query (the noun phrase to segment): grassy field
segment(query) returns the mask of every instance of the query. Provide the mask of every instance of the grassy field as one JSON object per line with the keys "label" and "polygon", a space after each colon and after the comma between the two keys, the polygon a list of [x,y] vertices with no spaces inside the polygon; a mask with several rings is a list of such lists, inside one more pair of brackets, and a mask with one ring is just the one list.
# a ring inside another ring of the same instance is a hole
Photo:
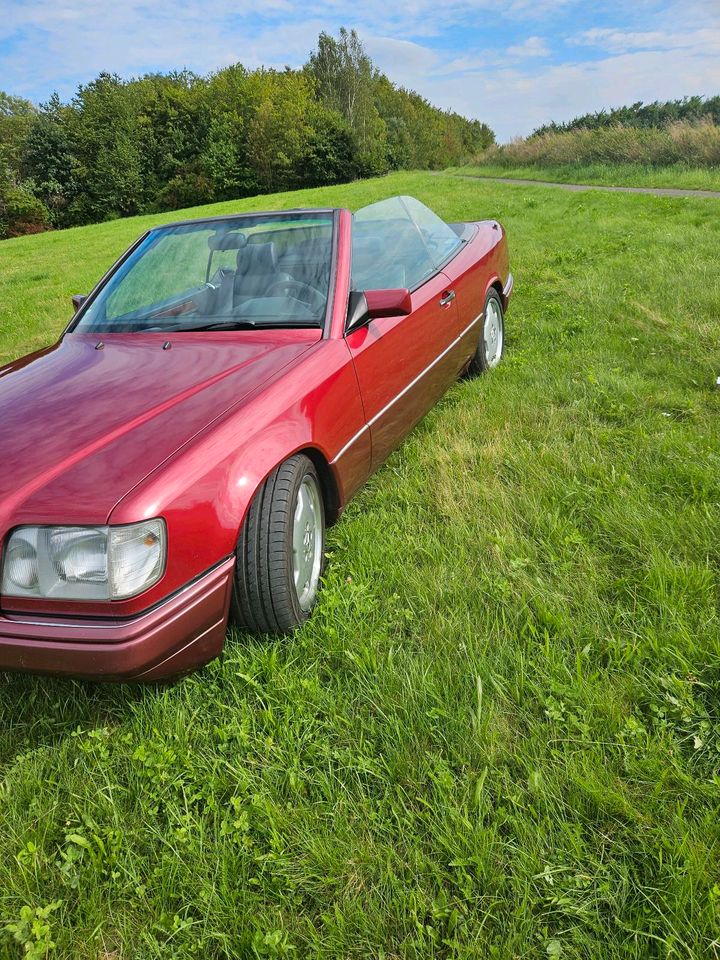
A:
{"label": "grassy field", "polygon": [[[397,192],[416,195],[451,220],[498,216],[508,228],[517,291],[508,319],[508,358],[490,377],[458,383],[365,489],[330,534],[330,574],[316,615],[296,637],[274,643],[231,634],[223,659],[171,687],[106,686],[30,677],[0,675],[0,958],[99,960],[281,958],[478,958],[708,958],[720,956],[720,651],[718,605],[720,545],[719,327],[719,202],[527,188],[412,173],[331,189],[224,204],[215,211],[313,203],[358,205]],[[50,341],[69,317],[69,294],[83,291],[155,216],[0,243],[0,354],[6,359]]]}
{"label": "grassy field", "polygon": [[651,187],[707,190],[720,190],[720,167],[694,168],[683,165],[660,167],[645,166],[640,164],[570,164],[554,166],[530,166],[472,165],[453,168],[453,172],[481,177],[499,177],[594,185]]}

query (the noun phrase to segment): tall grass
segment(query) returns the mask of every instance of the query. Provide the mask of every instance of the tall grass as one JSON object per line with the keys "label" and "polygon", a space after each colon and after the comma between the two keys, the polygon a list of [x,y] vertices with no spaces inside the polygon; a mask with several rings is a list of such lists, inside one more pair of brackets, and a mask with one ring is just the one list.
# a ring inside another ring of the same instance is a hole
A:
{"label": "tall grass", "polygon": [[695,123],[679,121],[662,128],[639,128],[617,124],[609,128],[576,130],[564,132],[550,132],[524,139],[518,139],[506,145],[492,145],[477,158],[477,164],[508,167],[523,166],[552,166],[573,164],[608,163],[638,164],[656,166],[679,164],[704,167],[720,166],[720,126],[708,120]]}

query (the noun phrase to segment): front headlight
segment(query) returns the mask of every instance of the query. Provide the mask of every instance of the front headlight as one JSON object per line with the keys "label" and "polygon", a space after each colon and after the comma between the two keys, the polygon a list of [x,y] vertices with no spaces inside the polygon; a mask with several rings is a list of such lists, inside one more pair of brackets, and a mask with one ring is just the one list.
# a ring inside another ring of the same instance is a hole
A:
{"label": "front headlight", "polygon": [[164,572],[167,548],[166,526],[162,519],[153,519],[130,525],[94,527],[20,527],[15,529],[8,539],[4,555],[0,593],[7,596],[48,598],[62,600],[113,600],[129,598],[142,592],[157,582]]}

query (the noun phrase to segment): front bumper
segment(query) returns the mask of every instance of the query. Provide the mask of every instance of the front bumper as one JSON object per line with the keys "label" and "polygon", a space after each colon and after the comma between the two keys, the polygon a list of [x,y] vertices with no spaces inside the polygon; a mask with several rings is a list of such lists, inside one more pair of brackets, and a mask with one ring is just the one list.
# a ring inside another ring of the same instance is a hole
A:
{"label": "front bumper", "polygon": [[217,656],[222,651],[227,623],[235,557],[230,557],[154,608],[129,620],[34,617],[0,613],[0,669],[62,674],[95,679],[120,679],[153,680],[185,672]]}

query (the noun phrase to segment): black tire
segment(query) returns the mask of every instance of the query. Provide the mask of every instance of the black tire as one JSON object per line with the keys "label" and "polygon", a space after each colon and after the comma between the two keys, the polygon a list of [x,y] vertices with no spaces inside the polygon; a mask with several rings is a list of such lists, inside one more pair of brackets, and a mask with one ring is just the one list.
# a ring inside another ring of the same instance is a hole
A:
{"label": "black tire", "polygon": [[[495,368],[503,356],[505,342],[504,325],[504,314],[501,297],[494,287],[487,294],[480,324],[480,333],[477,348],[468,368],[468,375],[476,376]],[[489,308],[497,310],[496,316],[499,320],[499,354],[493,358],[489,358],[484,334],[488,313],[489,305],[492,301],[493,306]]]}
{"label": "black tire", "polygon": [[293,631],[308,619],[315,600],[314,593],[309,607],[304,610],[295,585],[293,551],[293,535],[294,519],[301,488],[306,492],[314,484],[318,494],[320,534],[320,554],[318,578],[323,574],[325,543],[325,522],[322,489],[316,469],[308,457],[298,454],[285,461],[268,476],[256,494],[248,510],[239,538],[236,553],[237,558],[231,604],[231,614],[238,627],[257,633],[283,634]]}

